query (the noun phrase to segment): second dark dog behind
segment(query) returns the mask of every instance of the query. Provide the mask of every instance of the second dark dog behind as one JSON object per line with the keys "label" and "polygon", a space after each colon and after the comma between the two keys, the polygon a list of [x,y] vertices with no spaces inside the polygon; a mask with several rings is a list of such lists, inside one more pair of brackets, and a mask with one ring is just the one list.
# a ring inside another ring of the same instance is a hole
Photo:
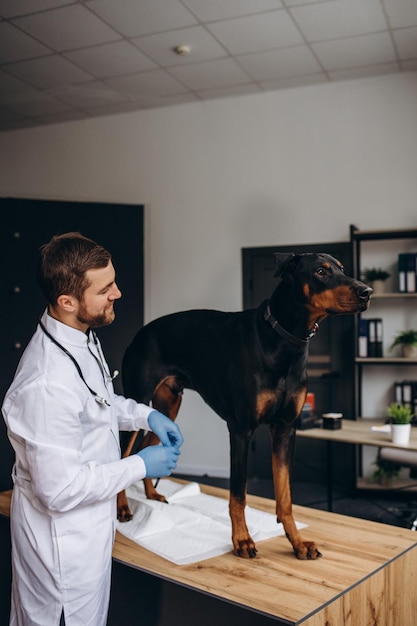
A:
{"label": "second dark dog behind", "polygon": [[[255,309],[232,313],[213,310],[195,310],[176,313],[157,319],[142,328],[126,351],[123,364],[124,394],[140,402],[149,403],[175,421],[180,406],[183,389],[188,388],[197,391],[211,408],[226,421],[230,436],[230,494],[229,505],[232,529],[233,553],[243,557],[255,557],[257,550],[246,526],[245,513],[248,451],[251,438],[259,424],[269,424],[272,438],[272,463],[277,520],[281,523],[298,559],[315,559],[321,555],[315,543],[303,539],[293,519],[290,483],[290,460],[295,431],[294,425],[304,403],[307,389],[307,365],[309,342],[323,319],[330,315],[359,313],[367,308],[372,289],[364,283],[345,275],[342,264],[329,254],[275,254],[278,283],[270,298]],[[152,433],[136,438],[136,432],[124,448],[124,457],[144,446],[159,443]],[[132,518],[124,491],[118,497],[118,519],[125,522]],[[144,486],[148,498],[164,500],[147,478]]]}

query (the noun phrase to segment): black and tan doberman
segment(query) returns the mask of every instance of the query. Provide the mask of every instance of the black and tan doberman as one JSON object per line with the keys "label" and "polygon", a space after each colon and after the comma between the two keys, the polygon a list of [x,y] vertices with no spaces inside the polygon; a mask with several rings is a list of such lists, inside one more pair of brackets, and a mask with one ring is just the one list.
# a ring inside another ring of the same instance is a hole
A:
{"label": "black and tan doberman", "polygon": [[[195,389],[216,413],[226,421],[230,435],[230,511],[234,554],[244,557],[255,557],[257,550],[246,526],[245,511],[249,441],[259,424],[269,424],[272,437],[272,464],[277,518],[281,523],[298,559],[315,559],[321,554],[313,541],[303,541],[293,519],[289,469],[296,420],[305,402],[307,383],[306,367],[310,340],[322,320],[330,315],[359,313],[367,308],[372,289],[363,283],[346,275],[340,262],[328,254],[302,254],[276,254],[276,276],[279,281],[270,298],[255,309],[238,312],[224,312],[213,310],[193,310],[171,314],[155,320],[142,328],[126,351],[123,364],[123,382],[125,395],[153,406],[174,420],[178,413],[184,388]],[[124,456],[159,441],[150,433],[135,441],[136,432],[125,447]],[[118,498],[118,517],[121,522],[132,518],[124,491]],[[144,481],[147,498],[163,500],[149,479]]]}

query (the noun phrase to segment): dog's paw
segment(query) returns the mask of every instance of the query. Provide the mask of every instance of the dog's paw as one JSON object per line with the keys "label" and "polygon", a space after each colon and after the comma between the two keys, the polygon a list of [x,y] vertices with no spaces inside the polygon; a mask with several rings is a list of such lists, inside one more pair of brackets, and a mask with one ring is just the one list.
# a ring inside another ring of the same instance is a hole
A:
{"label": "dog's paw", "polygon": [[156,491],[155,491],[148,494],[146,494],[148,499],[165,503],[168,503],[168,501],[164,495],[160,494]]}
{"label": "dog's paw", "polygon": [[129,508],[130,507],[125,507],[123,506],[118,508],[117,513],[117,518],[119,522],[124,523],[132,520],[133,516]]}
{"label": "dog's paw", "polygon": [[318,549],[314,542],[305,541],[298,545],[294,547],[294,553],[297,559],[304,560],[315,560],[323,556]]}
{"label": "dog's paw", "polygon": [[234,542],[234,546],[233,553],[237,556],[244,558],[255,558],[257,554],[257,550],[255,544],[250,537],[246,539]]}

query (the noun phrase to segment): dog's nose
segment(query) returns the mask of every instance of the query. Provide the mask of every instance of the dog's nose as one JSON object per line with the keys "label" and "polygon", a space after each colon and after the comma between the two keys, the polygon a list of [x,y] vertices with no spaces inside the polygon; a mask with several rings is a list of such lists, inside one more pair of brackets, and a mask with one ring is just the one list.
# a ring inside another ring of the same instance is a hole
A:
{"label": "dog's nose", "polygon": [[358,288],[357,293],[360,300],[364,300],[365,301],[369,299],[373,291],[372,287],[367,286],[362,287]]}

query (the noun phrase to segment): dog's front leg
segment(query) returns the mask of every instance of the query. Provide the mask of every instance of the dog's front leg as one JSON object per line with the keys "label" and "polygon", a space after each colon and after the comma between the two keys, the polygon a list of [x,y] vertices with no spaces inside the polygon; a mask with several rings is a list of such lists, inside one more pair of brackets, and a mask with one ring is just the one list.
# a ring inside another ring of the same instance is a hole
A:
{"label": "dog's front leg", "polygon": [[277,521],[282,523],[287,537],[292,545],[295,554],[298,559],[316,559],[322,555],[317,548],[315,543],[311,541],[304,541],[296,526],[293,516],[292,509],[292,501],[289,470],[292,445],[295,434],[290,432],[288,433],[283,433],[271,425],[272,443],[272,464],[276,507]]}
{"label": "dog's front leg", "polygon": [[234,433],[229,428],[230,436],[230,458],[231,462],[230,483],[230,492],[229,509],[232,526],[232,533],[233,551],[235,555],[247,558],[252,558],[256,556],[257,551],[254,542],[249,533],[246,523],[245,516],[247,477],[247,464],[248,450],[251,433],[241,435]]}

